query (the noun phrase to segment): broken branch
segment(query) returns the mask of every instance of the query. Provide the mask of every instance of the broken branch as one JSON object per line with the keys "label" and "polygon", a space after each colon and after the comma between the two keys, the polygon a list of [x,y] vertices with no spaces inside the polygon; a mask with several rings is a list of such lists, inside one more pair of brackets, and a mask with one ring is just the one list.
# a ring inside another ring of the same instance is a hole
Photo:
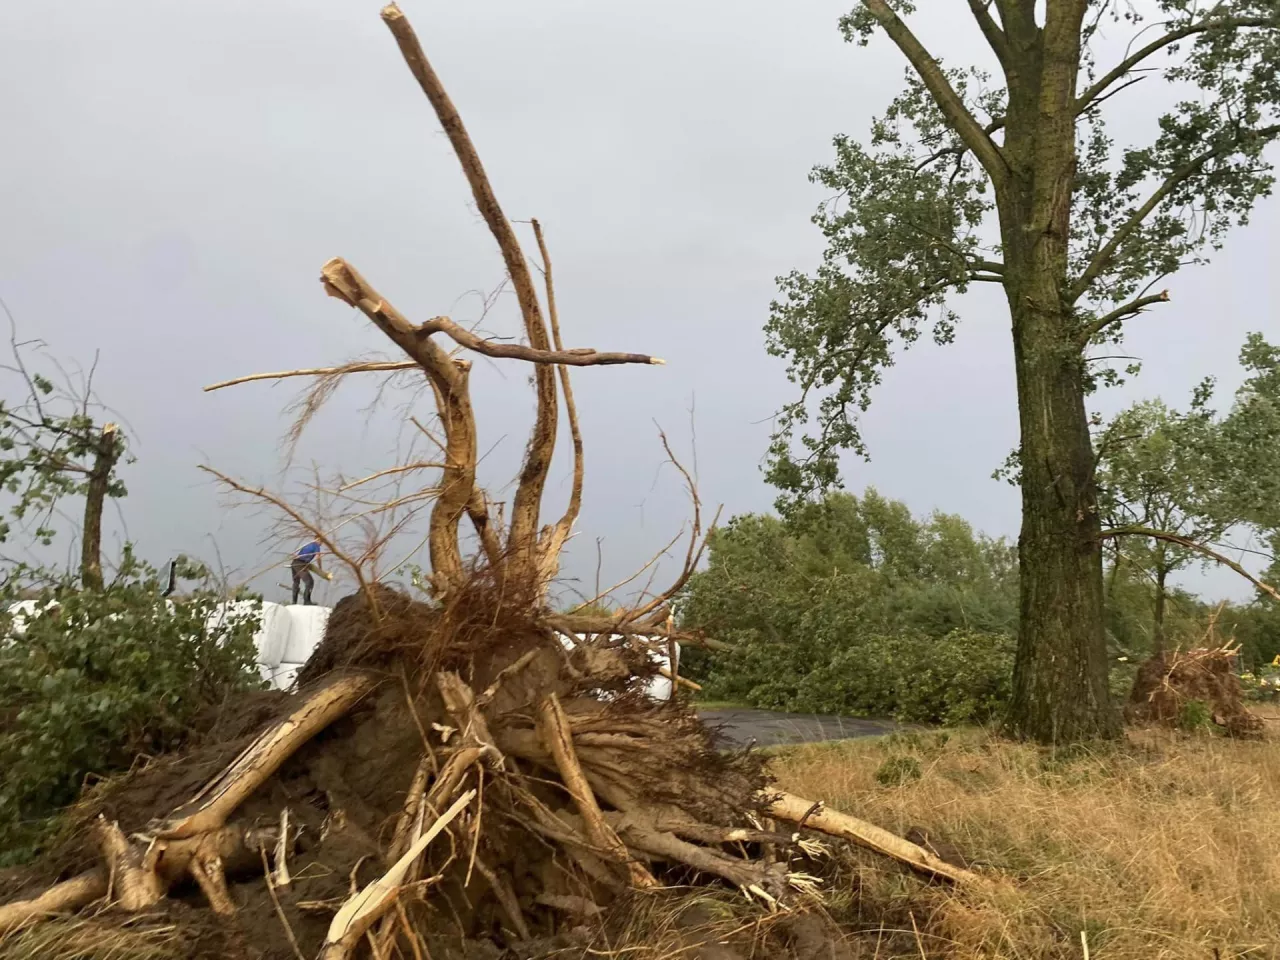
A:
{"label": "broken branch", "polygon": [[949,880],[958,884],[986,884],[986,879],[972,872],[945,862],[928,851],[881,828],[855,817],[817,805],[810,801],[787,793],[779,793],[766,811],[770,817],[802,824],[806,827],[846,840],[899,861],[924,874]]}
{"label": "broken branch", "polygon": [[210,392],[244,383],[265,380],[278,380],[294,377],[327,377],[359,372],[384,371],[401,371],[415,368],[419,365],[410,359],[405,361],[371,362],[357,362],[336,367],[320,368],[308,368],[286,371],[251,374],[212,384],[203,388],[203,392]]}

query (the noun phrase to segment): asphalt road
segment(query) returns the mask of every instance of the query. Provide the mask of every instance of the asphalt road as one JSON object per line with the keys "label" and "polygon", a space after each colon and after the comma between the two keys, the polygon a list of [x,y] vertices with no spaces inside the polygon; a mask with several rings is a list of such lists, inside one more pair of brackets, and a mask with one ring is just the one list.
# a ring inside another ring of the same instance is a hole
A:
{"label": "asphalt road", "polygon": [[895,722],[810,714],[788,713],[751,709],[699,710],[699,716],[710,724],[723,726],[725,735],[735,744],[743,747],[753,741],[758,746],[780,745],[884,735],[904,728]]}

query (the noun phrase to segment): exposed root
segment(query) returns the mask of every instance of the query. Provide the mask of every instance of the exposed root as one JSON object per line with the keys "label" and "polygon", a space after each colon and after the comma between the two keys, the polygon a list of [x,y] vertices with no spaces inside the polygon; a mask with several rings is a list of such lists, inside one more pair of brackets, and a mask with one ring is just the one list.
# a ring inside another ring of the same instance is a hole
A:
{"label": "exposed root", "polygon": [[203,851],[193,857],[188,869],[204,894],[213,912],[218,915],[227,916],[236,912],[228,890],[223,862],[216,853]]}
{"label": "exposed root", "polygon": [[539,706],[539,733],[553,758],[568,791],[585,823],[587,836],[595,846],[617,862],[625,865],[632,884],[643,889],[657,886],[657,881],[645,868],[631,858],[625,846],[604,817],[575,753],[568,721],[557,697],[552,693],[545,698]]}
{"label": "exposed root", "polygon": [[457,800],[405,853],[387,872],[347,901],[334,917],[320,955],[321,960],[345,960],[372,926],[393,904],[400,892],[402,883],[412,864],[435,838],[452,822],[475,797],[475,791],[468,791]]}
{"label": "exposed root", "polygon": [[283,763],[322,729],[349,710],[376,685],[373,677],[357,674],[338,677],[311,693],[297,709],[265,730],[221,775],[209,784],[188,804],[174,813],[155,833],[166,839],[187,838],[218,829],[244,800],[273,774]]}
{"label": "exposed root", "polygon": [[0,906],[0,936],[4,936],[30,923],[49,918],[58,914],[76,911],[107,895],[108,889],[108,878],[102,870],[94,869],[52,886],[33,898],[16,901]]}
{"label": "exposed root", "polygon": [[98,844],[108,869],[108,897],[115,900],[124,911],[137,912],[148,908],[159,902],[164,894],[163,885],[156,868],[160,847],[153,842],[144,848],[129,843],[117,823],[100,816],[97,825]]}

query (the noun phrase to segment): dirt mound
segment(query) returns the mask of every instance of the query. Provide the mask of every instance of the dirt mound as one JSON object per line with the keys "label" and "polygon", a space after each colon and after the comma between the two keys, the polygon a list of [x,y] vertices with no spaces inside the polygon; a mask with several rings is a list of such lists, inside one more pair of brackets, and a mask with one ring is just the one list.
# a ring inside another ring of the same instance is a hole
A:
{"label": "dirt mound", "polygon": [[1206,718],[1233,737],[1257,736],[1264,722],[1246,709],[1239,680],[1233,669],[1235,650],[1225,647],[1165,652],[1149,659],[1140,666],[1126,709],[1126,719],[1132,723],[1184,727],[1195,726],[1198,720],[1197,711],[1204,711]]}

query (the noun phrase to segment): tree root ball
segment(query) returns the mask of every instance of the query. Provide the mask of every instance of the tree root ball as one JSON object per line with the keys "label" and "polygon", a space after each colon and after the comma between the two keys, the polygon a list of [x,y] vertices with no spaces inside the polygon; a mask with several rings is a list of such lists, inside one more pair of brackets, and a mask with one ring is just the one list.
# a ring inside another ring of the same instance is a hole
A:
{"label": "tree root ball", "polygon": [[1202,648],[1188,651],[1169,651],[1150,658],[1140,666],[1126,709],[1126,719],[1131,723],[1186,728],[1197,726],[1203,721],[1211,722],[1232,737],[1257,737],[1264,722],[1245,708],[1239,680],[1234,670],[1234,654],[1227,648]]}

